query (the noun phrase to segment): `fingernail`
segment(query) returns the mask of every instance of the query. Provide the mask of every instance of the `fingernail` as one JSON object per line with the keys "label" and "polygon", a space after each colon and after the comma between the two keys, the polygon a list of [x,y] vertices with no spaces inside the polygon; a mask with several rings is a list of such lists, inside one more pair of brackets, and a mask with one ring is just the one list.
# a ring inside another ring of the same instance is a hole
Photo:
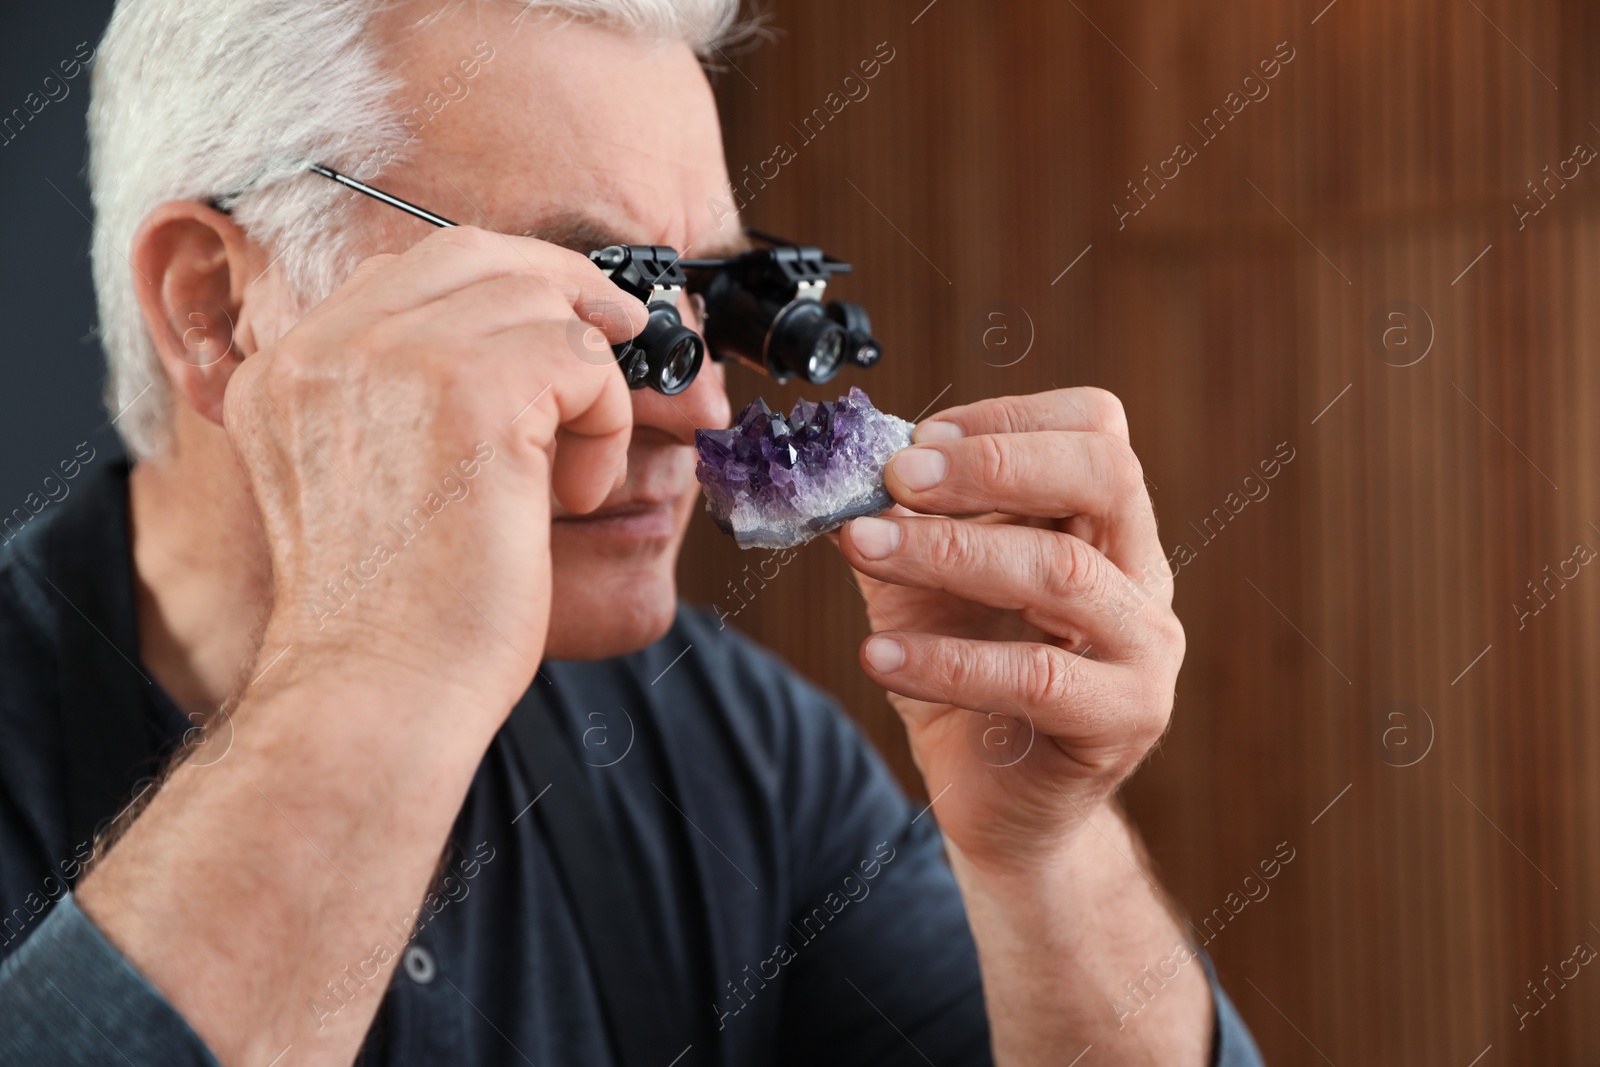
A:
{"label": "fingernail", "polygon": [[925,443],[958,439],[963,436],[962,428],[954,423],[941,420],[930,420],[917,425],[914,429],[912,435],[913,443]]}
{"label": "fingernail", "polygon": [[889,637],[876,636],[869,640],[865,648],[865,657],[869,665],[878,673],[890,673],[903,665],[905,658],[904,649],[900,642]]}
{"label": "fingernail", "polygon": [[863,557],[872,560],[881,560],[895,551],[901,541],[901,530],[898,523],[880,518],[866,517],[856,519],[850,524],[849,533],[852,544]]}
{"label": "fingernail", "polygon": [[906,487],[914,491],[923,491],[933,488],[943,480],[947,471],[947,460],[943,453],[935,449],[915,447],[900,452],[893,461],[895,474]]}

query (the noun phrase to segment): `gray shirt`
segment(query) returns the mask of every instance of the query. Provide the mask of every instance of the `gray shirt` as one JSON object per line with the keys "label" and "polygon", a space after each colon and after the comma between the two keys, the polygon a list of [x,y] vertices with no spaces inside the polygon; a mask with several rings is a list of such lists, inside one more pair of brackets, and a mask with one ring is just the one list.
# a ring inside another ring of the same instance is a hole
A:
{"label": "gray shirt", "polygon": [[[659,1064],[988,1064],[990,1051],[976,951],[933,815],[908,802],[871,746],[835,705],[770,654],[696,611],[681,609],[669,635],[639,653],[593,663],[545,662],[546,698],[575,753],[639,893],[655,952],[678,983],[662,995],[684,1006],[684,1048],[662,1048]],[[216,1060],[185,1021],[75,906],[69,889],[87,849],[69,830],[84,790],[73,729],[88,702],[115,709],[120,727],[172,747],[191,725],[139,666],[128,541],[126,465],[107,460],[0,553],[0,993],[0,1064],[212,1064]],[[504,731],[485,756],[455,825],[446,876],[424,902],[415,933],[399,915],[384,940],[394,961],[387,969],[354,960],[306,1004],[308,1021],[336,1014],[369,981],[386,992],[360,1061],[373,1065],[617,1063],[575,915],[538,821],[516,818],[534,799]],[[1218,1016],[1214,1063],[1233,1067],[1261,1062],[1249,1035],[1212,976]]]}

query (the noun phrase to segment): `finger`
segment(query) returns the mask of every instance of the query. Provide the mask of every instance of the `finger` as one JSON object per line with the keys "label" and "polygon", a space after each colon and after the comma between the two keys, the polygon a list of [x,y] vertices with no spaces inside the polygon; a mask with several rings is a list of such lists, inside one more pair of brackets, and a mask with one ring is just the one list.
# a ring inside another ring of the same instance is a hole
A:
{"label": "finger", "polygon": [[939,590],[990,607],[1019,612],[1025,622],[1050,634],[1093,649],[1100,658],[1124,657],[1148,645],[1156,621],[1166,616],[1159,609],[1146,616],[1141,608],[1163,596],[1166,586],[1141,591],[1101,553],[1078,537],[1056,531],[1006,523],[982,523],[939,517],[884,517],[856,519],[844,528],[838,544],[853,568],[878,580],[899,585]]}
{"label": "finger", "polygon": [[642,302],[621,290],[584,255],[537,239],[501,234],[464,226],[441,229],[418,242],[397,258],[357,284],[359,293],[380,311],[399,312],[440,300],[472,284],[503,276],[526,275],[541,279],[587,322],[596,314],[605,322],[622,316],[628,320],[633,330],[618,341],[637,335],[648,319]]}
{"label": "finger", "polygon": [[[487,336],[541,320],[559,321],[572,327],[565,349],[581,343],[583,327],[573,322],[574,315],[600,330],[611,345],[633,338],[643,326],[643,304],[629,297],[622,301],[611,299],[606,293],[581,292],[578,305],[569,304],[565,295],[535,275],[523,273],[494,276],[469,284],[407,314],[438,317]],[[606,360],[588,354],[587,361],[605,365]],[[640,308],[637,320],[632,312]]]}
{"label": "finger", "polygon": [[632,397],[622,375],[612,366],[600,366],[571,358],[565,347],[566,327],[559,323],[543,322],[505,330],[484,340],[476,354],[512,398],[529,397],[511,419],[512,432],[547,453],[554,452],[550,483],[558,501],[572,512],[582,514],[597,508],[625,475],[633,421]]}
{"label": "finger", "polygon": [[1122,402],[1109,391],[1092,387],[1075,387],[1018,396],[992,398],[943,410],[924,420],[913,430],[913,442],[920,443],[947,440],[987,433],[1023,433],[1056,430],[1107,433],[1129,441],[1128,423]]}
{"label": "finger", "polygon": [[880,631],[864,641],[859,658],[868,675],[885,689],[915,699],[980,711],[1004,707],[1025,715],[1040,733],[1087,747],[1114,738],[1119,745],[1145,739],[1152,744],[1164,728],[1170,702],[1156,705],[1157,711],[1139,711],[1152,703],[1136,697],[1143,682],[1132,668],[1092,660],[1049,644],[1033,642],[996,642],[913,632]]}
{"label": "finger", "polygon": [[551,485],[557,500],[573,513],[583,514],[598,508],[612,492],[624,483],[627,472],[628,449],[632,433],[630,404],[629,424],[608,432],[586,435],[565,428],[559,433],[552,471]]}
{"label": "finger", "polygon": [[912,510],[924,514],[963,515],[996,511],[1025,517],[1059,519],[1088,516],[1085,538],[1127,573],[1141,575],[1147,566],[1164,573],[1165,561],[1139,463],[1125,442],[1106,433],[1055,431],[993,434],[909,447],[895,454],[884,473],[891,496]]}

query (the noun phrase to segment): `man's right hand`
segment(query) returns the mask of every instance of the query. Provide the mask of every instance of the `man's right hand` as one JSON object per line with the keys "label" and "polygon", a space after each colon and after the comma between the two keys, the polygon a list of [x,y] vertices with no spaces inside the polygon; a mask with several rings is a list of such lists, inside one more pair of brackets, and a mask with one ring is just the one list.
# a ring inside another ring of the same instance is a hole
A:
{"label": "man's right hand", "polygon": [[[221,762],[182,762],[75,892],[83,911],[225,1063],[267,1063],[291,1046],[296,1063],[348,1064],[356,1056],[403,946],[394,930],[414,914],[486,749],[535,672],[550,621],[550,496],[576,512],[597,507],[624,474],[633,403],[615,361],[573,345],[574,313],[620,342],[645,325],[644,309],[582,256],[542,242],[459,227],[432,235],[403,254],[375,257],[274,344],[248,355],[233,372],[224,397],[224,426],[257,501],[271,555],[275,598],[262,649],[283,661],[245,689],[233,713],[233,744]],[[380,978],[332,1005],[322,1002],[330,982],[381,946],[391,949]],[[348,581],[347,567],[360,578],[336,601],[327,587]],[[409,540],[395,530],[412,517]]]}
{"label": "man's right hand", "polygon": [[596,508],[624,476],[633,417],[629,389],[612,361],[572,345],[574,313],[616,343],[635,336],[647,321],[643,303],[620,290],[583,255],[534,239],[459,227],[440,230],[400,255],[376,255],[275,344],[243,360],[227,387],[223,422],[258,504],[272,559],[275,604],[263,648],[295,647],[298,666],[371,664],[381,671],[420,672],[466,687],[495,727],[529,683],[546,643],[551,595],[550,498],[579,513]]}

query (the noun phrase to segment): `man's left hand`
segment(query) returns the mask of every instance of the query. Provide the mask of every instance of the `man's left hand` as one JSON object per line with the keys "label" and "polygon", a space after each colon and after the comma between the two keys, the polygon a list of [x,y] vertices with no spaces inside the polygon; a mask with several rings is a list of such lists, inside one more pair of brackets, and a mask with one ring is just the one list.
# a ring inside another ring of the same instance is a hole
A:
{"label": "man's left hand", "polygon": [[1049,864],[1063,854],[1162,735],[1168,723],[1184,646],[1184,632],[1171,609],[1172,575],[1157,536],[1154,513],[1119,400],[1101,389],[1077,388],[979,402],[946,410],[919,424],[911,446],[895,455],[886,472],[887,487],[901,506],[878,518],[854,520],[839,536],[840,549],[857,573],[874,632],[861,647],[861,665],[885,689],[901,717],[945,836],[969,861],[991,870],[1020,872]]}

